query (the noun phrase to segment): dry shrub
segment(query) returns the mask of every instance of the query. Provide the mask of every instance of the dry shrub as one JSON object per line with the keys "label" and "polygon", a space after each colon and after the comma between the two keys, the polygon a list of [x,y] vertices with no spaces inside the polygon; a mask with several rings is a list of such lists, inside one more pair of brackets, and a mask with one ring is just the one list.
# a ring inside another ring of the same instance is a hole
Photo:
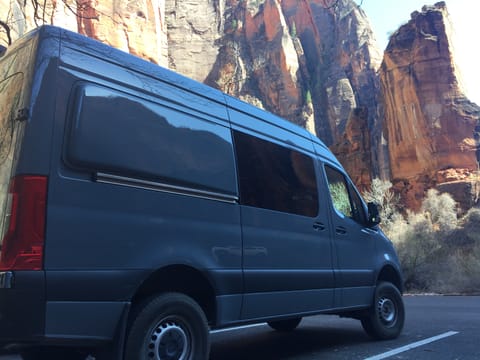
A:
{"label": "dry shrub", "polygon": [[438,269],[435,277],[432,282],[431,286],[436,292],[443,293],[476,294],[480,292],[480,247],[477,246],[473,251],[467,252],[459,250],[447,257],[444,266]]}
{"label": "dry shrub", "polygon": [[436,189],[429,190],[422,204],[420,213],[407,212],[404,216],[399,211],[391,189],[391,182],[377,180],[372,181],[372,189],[363,195],[367,201],[373,201],[380,204],[383,217],[381,226],[383,230],[393,242],[397,250],[404,274],[406,290],[412,292],[461,293],[472,293],[480,291],[480,208],[471,208],[462,219],[458,220],[457,215],[457,205],[451,196],[446,193],[440,194]]}
{"label": "dry shrub", "polygon": [[396,246],[404,274],[406,288],[421,291],[425,291],[429,290],[430,278],[434,269],[434,265],[438,259],[438,254],[441,249],[434,227],[430,219],[422,214],[409,213],[401,231],[393,234],[392,239]]}
{"label": "dry shrub", "polygon": [[480,246],[480,208],[471,208],[465,215],[461,222],[462,227],[465,232],[466,236],[474,243]]}
{"label": "dry shrub", "polygon": [[392,183],[387,180],[382,180],[378,178],[373,178],[370,190],[363,193],[364,199],[368,202],[372,202],[376,203],[379,207],[380,216],[382,221],[382,228],[388,228],[395,219],[395,217],[399,215],[398,210],[399,198],[392,190]]}
{"label": "dry shrub", "polygon": [[434,227],[444,233],[454,230],[457,226],[457,204],[450,194],[446,193],[441,194],[435,189],[429,189],[426,197],[422,203],[422,207],[421,209],[424,214],[429,217]]}

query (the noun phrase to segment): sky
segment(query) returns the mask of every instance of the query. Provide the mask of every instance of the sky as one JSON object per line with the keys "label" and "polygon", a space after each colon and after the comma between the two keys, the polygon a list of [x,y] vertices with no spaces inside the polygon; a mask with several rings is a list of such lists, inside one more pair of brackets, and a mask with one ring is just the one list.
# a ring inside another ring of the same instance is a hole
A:
{"label": "sky", "polygon": [[[454,32],[453,44],[454,50],[454,59],[460,71],[466,96],[472,101],[480,106],[480,61],[479,42],[477,38],[480,31],[478,26],[480,22],[480,0],[445,0]],[[406,23],[410,20],[410,14],[415,11],[420,11],[424,5],[432,5],[440,0],[355,0],[366,13],[377,39],[378,44],[383,51],[387,45],[389,35],[395,31],[402,25]]]}

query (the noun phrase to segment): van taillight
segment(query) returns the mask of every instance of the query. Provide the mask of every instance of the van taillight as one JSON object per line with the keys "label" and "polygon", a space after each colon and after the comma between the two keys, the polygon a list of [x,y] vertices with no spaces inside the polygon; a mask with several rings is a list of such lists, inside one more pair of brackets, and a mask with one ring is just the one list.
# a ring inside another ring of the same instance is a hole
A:
{"label": "van taillight", "polygon": [[43,267],[43,254],[45,230],[45,220],[47,188],[47,177],[43,176],[36,176],[24,175],[15,177],[11,181],[8,196],[7,206],[5,213],[4,235],[1,249],[0,264],[0,271],[13,270],[41,270]]}

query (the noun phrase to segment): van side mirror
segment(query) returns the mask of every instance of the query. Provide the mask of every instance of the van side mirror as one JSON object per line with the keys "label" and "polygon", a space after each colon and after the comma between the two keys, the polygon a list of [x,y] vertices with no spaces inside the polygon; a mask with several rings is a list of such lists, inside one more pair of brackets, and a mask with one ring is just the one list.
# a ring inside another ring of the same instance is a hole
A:
{"label": "van side mirror", "polygon": [[373,226],[378,225],[381,221],[381,220],[377,204],[373,203],[374,202],[370,202],[367,204],[368,208],[368,224],[369,226]]}

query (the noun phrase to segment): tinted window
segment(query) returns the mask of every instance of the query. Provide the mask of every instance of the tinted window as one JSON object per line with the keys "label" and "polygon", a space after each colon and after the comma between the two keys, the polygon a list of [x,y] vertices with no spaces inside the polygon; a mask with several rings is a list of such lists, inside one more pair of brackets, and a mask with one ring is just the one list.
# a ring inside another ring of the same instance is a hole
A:
{"label": "tinted window", "polygon": [[151,180],[172,183],[177,185],[214,190],[236,195],[235,169],[231,136],[229,128],[196,116],[176,104],[162,105],[128,95],[114,90],[92,85],[86,85],[77,89],[77,99],[73,112],[74,117],[67,148],[67,162],[73,166],[98,171]]}
{"label": "tinted window", "polygon": [[327,175],[329,189],[334,207],[338,212],[363,224],[366,222],[366,217],[365,212],[361,198],[355,190],[353,186],[345,177],[342,173],[328,166],[325,166],[326,175]]}
{"label": "tinted window", "polygon": [[302,153],[280,145],[252,136],[239,132],[234,132],[234,138],[237,151],[241,204],[313,217],[318,214],[318,194],[313,159]]}

